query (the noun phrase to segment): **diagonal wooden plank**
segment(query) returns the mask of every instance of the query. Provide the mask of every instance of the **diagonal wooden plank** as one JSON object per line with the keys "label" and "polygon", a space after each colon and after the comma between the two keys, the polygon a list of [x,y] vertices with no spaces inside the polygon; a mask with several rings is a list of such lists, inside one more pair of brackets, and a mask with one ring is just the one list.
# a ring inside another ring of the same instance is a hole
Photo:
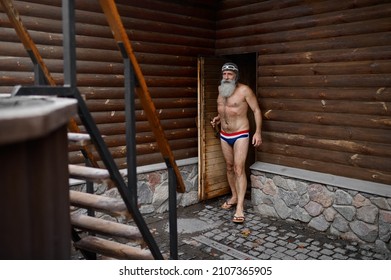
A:
{"label": "diagonal wooden plank", "polygon": [[159,149],[165,160],[168,160],[170,164],[173,168],[177,178],[177,192],[185,192],[185,186],[181,175],[177,165],[176,164],[172,151],[166,138],[158,116],[143,74],[137,60],[125,29],[124,27],[114,0],[100,0],[99,2],[111,28],[115,40],[123,44],[128,56],[131,61],[142,92],[138,92],[138,96],[144,110],[145,111],[153,132],[156,138]]}

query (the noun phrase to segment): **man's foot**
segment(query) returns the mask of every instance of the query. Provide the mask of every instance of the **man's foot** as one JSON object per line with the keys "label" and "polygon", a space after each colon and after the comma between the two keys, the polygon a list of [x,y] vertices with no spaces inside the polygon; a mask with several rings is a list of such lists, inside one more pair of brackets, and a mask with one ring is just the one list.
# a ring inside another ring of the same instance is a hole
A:
{"label": "man's foot", "polygon": [[225,201],[223,205],[220,207],[223,209],[228,210],[237,205],[237,203],[230,203],[227,201],[229,200]]}
{"label": "man's foot", "polygon": [[240,224],[244,222],[245,221],[245,217],[243,216],[234,216],[232,220],[232,222],[236,223],[240,223]]}

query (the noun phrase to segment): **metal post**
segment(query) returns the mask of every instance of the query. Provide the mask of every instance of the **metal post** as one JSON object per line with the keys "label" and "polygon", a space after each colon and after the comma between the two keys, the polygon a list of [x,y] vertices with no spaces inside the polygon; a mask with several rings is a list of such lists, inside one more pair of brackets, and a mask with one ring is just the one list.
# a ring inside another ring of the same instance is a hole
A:
{"label": "metal post", "polygon": [[101,158],[110,174],[111,179],[114,181],[122,198],[129,211],[133,216],[133,219],[137,225],[155,259],[164,259],[138,208],[137,203],[133,203],[138,199],[132,197],[131,193],[118,169],[118,167],[105,143],[85,102],[76,86],[76,55],[75,32],[74,0],[63,0],[63,12],[64,56],[64,86],[69,86],[71,92],[78,102],[78,107],[79,117],[81,121],[90,135]]}
{"label": "metal post", "polygon": [[123,59],[124,63],[125,93],[125,115],[126,137],[127,159],[127,165],[128,187],[131,193],[131,198],[136,206],[137,204],[137,173],[136,150],[136,132],[135,101],[135,76],[133,67],[131,62],[122,43],[118,43]]}
{"label": "metal post", "polygon": [[74,0],[62,0],[62,11],[63,33],[63,50],[64,72],[64,85],[70,86],[73,89],[76,85],[77,81],[76,76],[76,49],[75,34],[76,36],[75,27],[75,7]]}
{"label": "metal post", "polygon": [[176,176],[173,168],[168,160],[166,160],[168,171],[169,196],[169,225],[170,247],[170,253],[171,259],[176,260],[178,259],[178,245],[177,222],[177,196],[176,189],[177,185]]}
{"label": "metal post", "polygon": [[35,56],[33,51],[29,50],[27,50],[28,53],[34,65],[34,83],[36,86],[41,85],[45,85],[47,84],[46,79],[41,67],[38,62],[36,57]]}

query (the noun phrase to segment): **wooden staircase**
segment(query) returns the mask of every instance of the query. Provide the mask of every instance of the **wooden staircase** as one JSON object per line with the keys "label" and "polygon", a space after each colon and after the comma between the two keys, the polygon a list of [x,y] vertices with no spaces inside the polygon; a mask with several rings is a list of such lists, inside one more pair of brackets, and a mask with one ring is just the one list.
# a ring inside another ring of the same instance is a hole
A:
{"label": "wooden staircase", "polygon": [[[70,178],[87,181],[87,189],[91,193],[70,190],[70,218],[72,226],[72,236],[75,248],[79,249],[86,259],[108,258],[123,259],[164,259],[154,239],[138,209],[137,202],[137,193],[135,155],[135,139],[132,146],[127,148],[132,151],[127,153],[133,158],[128,163],[128,185],[124,180],[124,175],[118,169],[81,95],[76,86],[76,69],[74,0],[63,1],[63,22],[64,48],[64,87],[56,86],[34,43],[23,25],[20,17],[13,5],[13,0],[0,0],[3,7],[34,64],[36,85],[31,87],[19,87],[13,94],[20,95],[57,95],[75,98],[78,102],[79,117],[87,133],[81,133],[75,121],[71,120],[69,127],[68,140],[73,145],[77,144],[85,157],[88,166],[76,165],[69,165],[69,172]],[[169,178],[175,172],[178,185],[177,191],[184,192],[185,186],[161,126],[143,76],[134,55],[114,2],[109,1],[99,1],[109,23],[124,59],[125,67],[125,99],[131,103],[134,96],[128,93],[134,93],[135,75],[131,69],[135,68],[138,81],[141,85],[142,92],[139,97],[155,135],[160,149],[169,169]],[[88,184],[106,181],[117,188],[121,198],[119,199],[94,194]],[[90,145],[94,145],[106,169],[99,167],[90,150]],[[127,120],[134,119],[134,108],[127,108]],[[170,184],[170,196],[176,196],[175,192],[176,184]],[[135,222],[136,227],[123,223],[131,219]],[[132,130],[127,134],[127,138],[133,138],[136,130]],[[176,201],[170,201],[170,208],[176,208]],[[177,252],[171,252],[171,258],[177,258]],[[132,122],[130,126],[134,128],[136,124]],[[42,85],[48,83],[50,87]],[[178,234],[173,232],[170,236]]]}
{"label": "wooden staircase", "polygon": [[[74,240],[74,247],[80,250],[86,258],[141,259],[154,259],[153,255],[147,247],[142,235],[137,227],[125,224],[127,222],[132,220],[132,216],[123,200],[102,195],[73,190],[70,190],[70,220],[73,228]],[[69,164],[69,177],[75,179],[96,183],[112,183],[110,174],[107,169]],[[68,133],[68,140],[74,145],[87,145],[91,143],[89,134]]]}
{"label": "wooden staircase", "polygon": [[[154,257],[148,248],[141,233],[137,227],[125,224],[133,218],[123,200],[116,198],[73,190],[70,190],[70,220],[73,228],[74,240],[74,247],[82,252],[86,258],[103,259],[109,258],[120,259],[135,259],[139,260],[150,259],[154,259]],[[69,164],[69,177],[75,179],[96,183],[112,183],[111,176],[107,169]],[[74,145],[81,145],[79,146],[92,145],[90,135],[78,133],[68,133],[68,141]]]}
{"label": "wooden staircase", "polygon": [[[115,198],[78,191],[74,190],[70,190],[70,219],[73,230],[77,233],[80,238],[75,238],[74,247],[82,252],[88,258],[92,257],[97,258],[132,259],[154,259],[144,240],[142,235],[137,227],[125,224],[123,223],[132,220],[132,216],[128,210],[123,200]],[[96,183],[105,183],[110,186],[113,182],[107,169],[97,168],[80,165],[68,164],[69,178]],[[89,134],[68,132],[68,141],[73,145],[77,145],[80,149],[91,146],[92,144]],[[98,214],[100,217],[91,216],[90,213]],[[104,217],[112,217],[111,221]]]}

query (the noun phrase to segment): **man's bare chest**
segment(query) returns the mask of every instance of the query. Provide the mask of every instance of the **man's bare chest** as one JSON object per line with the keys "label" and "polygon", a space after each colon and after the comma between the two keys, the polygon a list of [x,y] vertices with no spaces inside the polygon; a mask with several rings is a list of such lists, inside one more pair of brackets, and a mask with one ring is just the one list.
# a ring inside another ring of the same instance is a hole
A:
{"label": "man's bare chest", "polygon": [[240,98],[229,98],[219,97],[217,101],[217,104],[219,108],[226,108],[224,109],[233,108],[231,109],[246,107],[247,104],[244,99]]}

